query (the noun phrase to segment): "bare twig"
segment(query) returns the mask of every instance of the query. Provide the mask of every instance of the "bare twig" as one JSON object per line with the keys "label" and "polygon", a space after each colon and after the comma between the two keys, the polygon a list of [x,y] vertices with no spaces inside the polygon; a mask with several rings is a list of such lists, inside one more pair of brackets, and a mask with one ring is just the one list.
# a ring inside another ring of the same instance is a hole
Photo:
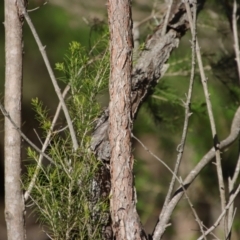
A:
{"label": "bare twig", "polygon": [[[182,1],[177,1],[171,11],[168,24],[169,28],[164,36],[161,36],[162,28],[162,24],[159,24],[156,28],[152,36],[147,39],[143,50],[140,54],[137,62],[132,71],[131,104],[132,102],[132,115],[135,119],[138,109],[150,92],[150,89],[154,88],[159,80],[164,74],[166,70],[166,64],[172,51],[178,46],[179,40],[186,32],[189,28],[189,26],[185,8]],[[99,158],[103,160],[109,161],[110,157],[109,150],[108,127],[109,129],[108,118],[109,116],[108,111],[104,111],[104,112],[97,122],[96,127],[92,135],[91,148],[97,156]]]}
{"label": "bare twig", "polygon": [[[187,76],[192,73],[188,70],[185,71],[181,70],[179,71],[169,72],[164,75],[166,76],[170,76],[168,77],[177,76]],[[205,67],[204,65],[204,70],[206,71],[210,71],[212,69],[211,66],[207,65]],[[197,69],[195,69],[195,73],[199,73],[199,70]],[[173,66],[172,62],[171,65],[172,66]]]}
{"label": "bare twig", "polygon": [[[161,159],[149,150],[146,146],[142,141],[132,134],[132,138],[133,138],[138,142],[139,142],[142,147],[151,155],[167,168],[172,175],[173,175],[174,179],[178,179],[177,180],[182,187],[182,188],[190,206],[192,210],[194,216],[195,216],[197,223],[198,223],[202,233],[204,236],[204,232],[201,221],[200,220],[195,209],[194,209],[193,205],[190,200],[190,199],[187,194],[182,181],[181,178],[177,177],[176,173]],[[164,211],[163,209],[162,211]]]}
{"label": "bare twig", "polygon": [[27,143],[32,147],[40,154],[47,159],[53,164],[55,165],[55,162],[51,159],[53,158],[51,158],[43,152],[22,132],[19,126],[17,126],[15,122],[14,122],[9,114],[5,109],[3,105],[0,102],[0,109],[3,115],[10,121],[13,126],[18,132]]}
{"label": "bare twig", "polygon": [[174,178],[178,180],[178,181],[180,185],[182,181],[178,178],[174,171],[161,159],[157,156],[149,149],[146,146],[141,140],[134,135],[132,133],[132,138],[134,138],[145,150],[157,160],[167,168],[170,173],[174,176]]}
{"label": "bare twig", "polygon": [[[232,193],[234,189],[234,187],[240,172],[240,153],[239,151],[238,159],[232,179],[229,177],[228,181],[229,195],[229,201],[231,201],[233,197]],[[229,209],[228,212],[228,234],[230,234],[233,221],[234,217],[234,204],[232,204]],[[240,152],[240,149],[239,150]]]}
{"label": "bare twig", "polygon": [[157,15],[161,12],[159,11],[155,12],[157,11],[155,11],[157,3],[157,2],[156,0],[153,4],[152,10],[150,15],[140,21],[134,24],[136,25],[133,27],[139,28],[140,26],[148,21],[152,20],[150,19],[155,19],[156,21],[156,15]]}
{"label": "bare twig", "polygon": [[173,5],[173,0],[168,0],[168,2],[167,13],[166,13],[162,29],[161,35],[163,36],[165,35],[168,23],[171,11],[172,3]]}
{"label": "bare twig", "polygon": [[[186,191],[183,187],[184,193],[184,194],[189,204],[195,218],[197,223],[198,223],[199,226],[202,234],[204,238],[204,240],[207,240],[206,235],[203,228],[203,225],[195,209],[193,204],[192,203],[190,199],[186,193]],[[183,183],[182,184],[183,186]]]}
{"label": "bare twig", "polygon": [[[237,196],[240,191],[240,183],[234,194],[233,193],[233,197],[228,203],[222,212],[219,216],[217,220],[215,222],[212,227],[211,227],[206,231],[205,232],[205,236],[206,236],[216,228],[220,223],[222,219],[226,214],[226,213],[229,208],[233,203],[233,202]],[[198,240],[202,240],[203,238],[203,236],[202,236],[198,238]]]}
{"label": "bare twig", "polygon": [[[153,235],[157,234],[160,238],[156,238],[156,239],[160,239],[164,232],[169,220],[171,215],[177,204],[180,200],[184,193],[181,186],[175,192],[175,193],[168,205],[166,210],[163,215],[161,219],[160,218],[158,224],[159,228],[155,228]],[[189,187],[194,180],[200,173],[205,166],[210,162],[212,161],[215,155],[215,149],[212,147],[203,157],[195,167],[188,175],[183,182],[185,189]],[[239,134],[240,126],[240,106],[236,111],[235,115],[232,122],[231,131],[228,137],[224,140],[220,142],[219,147],[220,150],[223,150],[232,144],[237,138]]]}
{"label": "bare twig", "polygon": [[[240,83],[240,57],[238,36],[237,23],[238,17],[236,16],[237,10],[237,5],[236,0],[234,0],[233,5],[232,23],[233,33],[234,43],[234,47],[236,58],[237,67],[238,71],[239,81]],[[234,188],[234,186],[239,175],[240,167],[240,155],[239,153],[238,161],[236,165],[235,171],[232,179],[229,178],[229,195],[230,193],[229,201],[231,201],[233,197],[232,192]],[[234,204],[232,204],[229,209],[228,214],[228,234],[230,234],[234,217]]]}
{"label": "bare twig", "polygon": [[[231,212],[231,216],[230,213],[230,209],[233,209],[234,208],[234,201],[229,208],[228,213],[228,229],[229,229],[226,240],[230,240],[232,230],[233,222],[234,224],[234,219],[236,215],[237,208],[234,209],[235,210]],[[229,202],[231,200],[230,198]]]}
{"label": "bare twig", "polygon": [[181,161],[183,154],[187,133],[189,123],[189,119],[191,115],[191,111],[190,107],[191,101],[194,82],[195,68],[195,62],[196,58],[195,54],[196,48],[196,9],[197,11],[196,3],[193,3],[193,22],[190,21],[190,27],[192,34],[192,62],[191,73],[188,91],[186,103],[184,103],[185,109],[185,116],[183,130],[182,134],[181,141],[177,150],[178,150],[178,154],[174,170],[174,174],[171,181],[168,191],[167,196],[166,196],[162,211],[159,217],[160,219],[162,214],[164,214],[165,209],[171,198],[175,183],[175,176],[178,173]]}
{"label": "bare twig", "polygon": [[33,9],[28,9],[27,12],[32,12],[37,10],[41,8],[40,7],[44,6],[49,2],[47,1],[43,3],[42,6],[39,6]]}
{"label": "bare twig", "polygon": [[32,22],[30,17],[29,16],[27,11],[23,4],[22,0],[17,0],[18,6],[21,12],[29,26],[31,30],[36,42],[38,46],[46,66],[50,77],[54,87],[56,93],[62,106],[65,117],[68,124],[69,129],[73,145],[74,150],[76,151],[78,147],[78,144],[76,136],[71,119],[67,108],[63,98],[59,87],[53,71],[52,69],[46,53],[45,48],[42,44],[40,39]]}
{"label": "bare twig", "polygon": [[36,130],[37,129],[33,129],[33,130],[35,133],[40,143],[43,144],[43,143],[39,135]]}
{"label": "bare twig", "polygon": [[[210,99],[210,95],[208,91],[207,80],[203,67],[202,59],[200,51],[200,47],[197,38],[196,39],[196,54],[198,62],[200,73],[202,83],[205,97],[206,101],[207,109],[210,122],[211,129],[213,138],[213,142],[215,150],[216,160],[217,172],[219,189],[220,195],[222,212],[225,208],[226,204],[225,189],[222,170],[221,161],[221,159],[219,147],[219,141],[217,135],[215,122],[213,114],[212,107]],[[192,16],[191,14],[191,10],[188,2],[185,1],[185,4],[189,20],[190,23],[193,24]],[[225,234],[227,230],[225,223]]]}
{"label": "bare twig", "polygon": [[134,27],[135,29],[135,27],[138,28],[143,24],[148,21],[149,21],[154,18],[155,13],[152,12],[151,14],[142,20],[138,22],[136,22]]}
{"label": "bare twig", "polygon": [[239,79],[239,84],[240,82],[240,59],[239,42],[238,38],[237,21],[238,20],[237,13],[237,5],[236,0],[234,0],[233,2],[233,6],[232,23],[233,32],[234,42],[234,47],[236,58],[238,73]]}
{"label": "bare twig", "polygon": [[[37,160],[37,165],[33,176],[30,183],[29,184],[28,188],[25,193],[24,196],[25,203],[27,201],[35,184],[36,180],[38,176],[39,171],[42,165],[43,155],[40,155],[38,161]],[[61,108],[61,104],[59,103],[50,128],[41,150],[43,152],[45,152],[46,148],[48,147],[53,130],[60,113]],[[64,90],[62,96],[65,97],[70,88],[68,85]]]}

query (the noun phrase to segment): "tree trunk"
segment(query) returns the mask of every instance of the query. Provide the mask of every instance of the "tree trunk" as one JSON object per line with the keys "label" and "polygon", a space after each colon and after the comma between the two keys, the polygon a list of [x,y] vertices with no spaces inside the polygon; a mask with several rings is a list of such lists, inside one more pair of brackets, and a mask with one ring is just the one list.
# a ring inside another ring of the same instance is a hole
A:
{"label": "tree trunk", "polygon": [[111,150],[111,159],[110,163],[112,194],[110,201],[111,214],[114,239],[130,239],[141,239],[141,227],[136,210],[135,198],[133,182],[133,161],[131,141],[132,118],[131,109],[131,79],[132,57],[132,50],[133,46],[132,39],[132,24],[130,0],[114,1],[116,0],[108,0],[108,13],[111,42],[110,50],[111,52],[111,58],[110,87],[109,129],[109,135]]}
{"label": "tree trunk", "polygon": [[[8,240],[21,240],[25,239],[24,220],[24,204],[20,180],[21,174],[21,137],[10,121],[5,117],[5,197],[5,216],[7,227]],[[16,125],[20,127],[21,125],[21,99],[22,77],[22,20],[18,13],[18,8],[15,0],[5,0],[5,55],[6,59],[5,82],[5,108]]]}
{"label": "tree trunk", "polygon": [[[177,5],[173,6],[169,18],[169,22],[165,34],[162,35],[163,22],[161,22],[155,29],[153,34],[147,38],[144,46],[144,50],[141,52],[136,64],[132,70],[131,92],[132,116],[135,120],[138,110],[148,95],[152,93],[154,88],[167,69],[167,62],[173,50],[178,47],[179,41],[189,28],[189,25],[184,3],[178,0]],[[111,150],[109,144],[108,134],[109,128],[109,111],[105,110],[102,115],[98,120],[92,136],[91,148],[95,153],[97,157],[103,160],[103,162],[108,162],[110,158],[110,154]],[[166,15],[162,18],[165,19]]]}
{"label": "tree trunk", "polygon": [[[121,40],[128,39],[129,33],[123,22],[128,20],[121,20],[119,13],[121,9],[118,3],[109,1],[108,7],[109,9],[109,22],[111,34],[111,66],[110,95],[111,105],[102,114],[98,120],[96,126],[92,135],[91,148],[99,159],[106,165],[104,174],[105,178],[104,182],[107,182],[109,160],[111,159],[111,182],[112,186],[111,205],[111,216],[117,219],[112,219],[114,231],[114,236],[116,236],[116,229],[121,221],[113,211],[117,212],[117,206],[113,210],[114,196],[118,198],[115,190],[119,191],[119,197],[121,194],[120,190],[126,190],[126,195],[133,192],[127,192],[129,185],[133,191],[132,180],[132,166],[128,167],[132,162],[131,149],[127,149],[131,146],[129,131],[132,129],[127,124],[131,124],[131,120],[136,118],[137,112],[147,96],[151,94],[154,88],[167,69],[167,62],[173,50],[178,47],[179,41],[189,28],[189,24],[184,2],[175,0],[169,15],[166,13],[163,19],[168,18],[168,24],[164,27],[164,20],[157,26],[152,35],[147,38],[143,49],[131,73],[131,80],[127,80],[124,71],[130,62],[129,58],[125,57],[125,65],[121,68],[120,56],[124,60],[124,53],[128,56],[126,51],[132,48],[125,48],[125,53]],[[120,151],[128,151],[129,157],[129,161],[122,161],[123,155]],[[132,117],[127,119],[127,117],[123,110],[130,109],[132,114],[128,113]],[[142,239],[148,238],[138,224],[138,230],[142,232]],[[122,17],[128,18],[131,12],[124,9],[125,13]],[[131,100],[128,101],[129,93],[128,91],[129,83],[131,84],[130,93]],[[138,220],[135,214],[135,207],[133,207],[133,219]],[[130,184],[125,188],[121,181],[125,181]],[[199,9],[204,3],[204,1],[199,1]],[[122,113],[117,110],[120,104],[122,108]],[[136,225],[132,224],[132,233],[134,234],[135,226]],[[120,175],[115,177],[119,182],[115,182],[114,173]],[[127,138],[122,142],[120,135]],[[109,189],[103,189],[106,196]],[[127,223],[123,229],[126,232],[125,228],[130,227]],[[125,116],[126,123],[122,120],[122,116]],[[126,211],[124,207],[122,209],[119,203],[118,208]],[[193,5],[191,0],[190,4],[191,10]],[[124,179],[123,170],[127,177]],[[120,198],[125,201],[124,196]],[[110,120],[110,110],[112,115]],[[132,202],[134,206],[134,196]],[[112,76],[116,73],[116,77]],[[126,131],[126,135],[122,134]],[[122,188],[116,189],[120,186]],[[119,201],[123,200],[115,199]]]}

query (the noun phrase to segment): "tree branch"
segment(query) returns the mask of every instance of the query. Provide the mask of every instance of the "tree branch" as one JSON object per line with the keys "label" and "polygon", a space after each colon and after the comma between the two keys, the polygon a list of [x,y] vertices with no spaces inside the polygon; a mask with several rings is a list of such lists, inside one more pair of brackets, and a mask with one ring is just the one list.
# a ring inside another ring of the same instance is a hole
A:
{"label": "tree branch", "polygon": [[240,191],[240,185],[238,185],[238,187],[234,193],[232,198],[228,203],[216,221],[213,225],[213,226],[208,229],[208,230],[204,232],[204,236],[199,237],[198,240],[201,240],[215,229],[220,223],[222,219],[226,214],[226,213],[229,208],[233,203],[233,202],[237,196]]}
{"label": "tree branch", "polygon": [[61,91],[59,87],[53,71],[49,61],[46,53],[45,48],[42,44],[40,39],[32,22],[25,7],[24,6],[22,0],[17,0],[22,16],[24,16],[25,19],[28,24],[31,31],[39,48],[40,52],[42,56],[47,69],[53,85],[56,93],[62,106],[63,110],[69,129],[73,145],[74,150],[76,151],[78,147],[78,144],[76,136],[70,116],[67,108],[61,93]]}
{"label": "tree branch", "polygon": [[[208,90],[207,79],[207,78],[204,71],[202,60],[199,43],[198,44],[198,40],[196,37],[196,54],[198,62],[202,84],[206,101],[207,109],[211,128],[213,140],[213,145],[215,149],[216,161],[217,173],[219,190],[220,194],[222,212],[225,209],[226,203],[225,188],[221,163],[221,159],[219,147],[219,142],[216,129],[216,126],[213,113],[212,106],[210,98],[210,94]],[[189,4],[185,1],[185,5],[187,10],[188,17],[190,22],[193,22],[192,17],[192,16]],[[227,232],[227,223],[225,220],[225,235]]]}
{"label": "tree branch", "polygon": [[[152,35],[147,38],[145,45],[145,49],[142,51],[136,64],[132,71],[131,97],[132,113],[133,118],[136,118],[137,113],[142,103],[145,99],[152,91],[160,79],[164,74],[166,70],[166,64],[173,50],[178,47],[179,41],[189,28],[189,24],[184,4],[180,1],[176,1],[178,2],[172,6],[165,35],[162,36],[163,23],[159,24]],[[98,158],[104,161],[109,161],[111,152],[108,135],[108,120],[109,114],[108,110],[105,110],[97,122],[95,129],[92,135],[91,148],[94,151]]]}
{"label": "tree branch", "polygon": [[234,47],[236,58],[235,58],[237,65],[238,74],[239,78],[239,84],[240,82],[240,55],[239,46],[239,42],[238,38],[239,39],[238,35],[237,24],[238,17],[237,16],[237,5],[236,0],[234,0],[233,5],[232,22],[233,35],[234,43]]}
{"label": "tree branch", "polygon": [[0,104],[0,109],[5,118],[7,118],[15,129],[24,140],[40,154],[50,161],[51,163],[55,165],[55,162],[51,159],[53,158],[51,158],[42,151],[27,137],[21,130],[19,126],[17,126],[17,125],[13,120],[9,114],[5,109],[1,103]]}
{"label": "tree branch", "polygon": [[178,173],[182,158],[186,140],[188,127],[189,123],[189,119],[191,115],[191,111],[190,106],[191,104],[192,94],[194,82],[195,69],[196,53],[195,48],[196,50],[196,14],[197,8],[196,3],[193,3],[193,21],[190,21],[190,27],[192,35],[192,61],[191,74],[190,78],[188,91],[186,103],[184,103],[185,109],[185,115],[184,124],[183,128],[181,141],[177,149],[178,153],[177,157],[174,171],[174,175],[173,175],[163,207],[161,214],[159,217],[160,219],[162,214],[164,214],[165,209],[171,198],[173,190],[175,183],[175,176]]}
{"label": "tree branch", "polygon": [[[171,215],[177,204],[180,200],[184,193],[184,192],[181,186],[175,191],[175,192],[171,200],[167,206],[166,210],[157,224],[153,233],[153,240],[155,235],[159,237],[154,239],[160,239],[163,234],[168,223]],[[187,189],[198,175],[199,175],[201,171],[208,163],[212,161],[215,155],[215,150],[213,146],[204,156],[191,172],[188,175],[183,182],[185,189]],[[224,140],[220,142],[219,146],[219,150],[223,150],[232,144],[237,138],[239,134],[240,128],[240,107],[239,107],[236,112],[232,122],[231,130],[229,136]]]}
{"label": "tree branch", "polygon": [[[39,171],[42,165],[43,156],[45,155],[41,154],[40,155],[38,159],[36,168],[30,183],[29,184],[28,188],[24,194],[24,198],[25,202],[27,201],[35,184],[36,180],[38,176]],[[61,104],[59,103],[50,128],[46,138],[44,142],[42,147],[41,152],[44,153],[49,144],[52,133],[55,125],[60,113],[61,109]],[[64,90],[62,95],[63,97],[64,98],[69,90],[70,89],[69,84]]]}
{"label": "tree branch", "polygon": [[[240,83],[240,57],[238,36],[237,23],[237,5],[236,0],[234,0],[233,4],[232,21],[232,25],[234,44],[234,48],[236,57],[237,69],[238,71],[239,81]],[[239,175],[240,169],[240,152],[239,154],[238,159],[232,179],[229,176],[228,183],[228,187],[230,198],[229,196],[229,201],[231,201],[233,197],[232,192],[233,194],[234,186],[235,184]],[[229,207],[228,214],[228,235],[232,234],[231,233],[232,225],[234,217],[234,203]]]}

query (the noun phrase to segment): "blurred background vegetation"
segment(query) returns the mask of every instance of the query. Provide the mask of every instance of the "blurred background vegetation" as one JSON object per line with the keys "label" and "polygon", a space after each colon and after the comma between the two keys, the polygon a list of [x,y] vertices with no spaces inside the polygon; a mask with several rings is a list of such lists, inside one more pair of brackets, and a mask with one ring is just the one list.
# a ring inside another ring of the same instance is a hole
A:
{"label": "blurred background vegetation", "polygon": [[[198,16],[198,34],[214,112],[219,139],[223,139],[228,135],[234,113],[239,104],[240,99],[239,80],[237,74],[231,27],[231,1],[221,0],[207,0]],[[191,37],[188,33],[181,41],[178,49],[173,52],[169,62],[170,66],[154,92],[143,105],[134,124],[134,134],[144,142],[148,148],[163,159],[169,166],[173,168],[177,153],[176,148],[180,142],[184,113],[183,101],[187,92],[191,66]],[[107,23],[106,0],[85,1],[81,0],[52,0],[45,5],[45,1],[39,0],[29,0],[29,10],[41,6],[36,10],[29,13],[46,50],[53,68],[57,62],[62,61],[71,41],[77,41],[87,47],[91,47],[91,40],[94,36],[93,28],[99,23]],[[34,130],[40,131],[31,104],[31,99],[39,97],[49,110],[49,115],[54,114],[58,102],[44,64],[37,46],[26,23],[24,29],[24,68],[23,91],[23,131],[32,141],[41,146]],[[138,195],[138,207],[143,224],[148,232],[152,230],[157,219],[170,182],[171,175],[167,169],[145,151],[138,143],[134,142],[135,170],[135,178]],[[212,146],[212,139],[200,78],[197,71],[195,79],[192,107],[193,116],[191,116],[187,143],[180,172],[181,177],[184,178],[192,168]],[[210,164],[195,181],[189,190],[189,194],[199,215],[207,227],[211,226],[219,214],[220,204],[217,183],[216,168],[214,164]],[[182,199],[171,220],[173,225],[168,228],[165,239],[176,239],[180,240],[195,239],[198,234],[196,222],[186,201]],[[156,18],[146,22],[140,26],[140,41],[144,42],[146,36],[150,34],[166,9],[165,0],[133,0],[133,20],[140,22],[151,15],[152,9],[155,8]],[[238,156],[238,141],[223,153],[222,158],[224,176],[227,184],[227,178],[232,175]],[[3,116],[1,120],[0,157],[1,197],[0,240],[7,239],[5,233],[4,208],[3,161]],[[28,232],[28,240],[48,239],[36,223],[36,216],[30,214],[27,220]],[[0,80],[0,90],[3,99],[4,91],[4,24],[0,28]],[[240,239],[240,215],[238,212],[235,218],[233,239]],[[0,7],[1,22],[4,22],[3,1]],[[27,160],[26,153],[23,153],[23,160]],[[23,152],[27,146],[23,141]],[[239,207],[239,197],[235,207]],[[57,71],[56,76],[61,77]]]}

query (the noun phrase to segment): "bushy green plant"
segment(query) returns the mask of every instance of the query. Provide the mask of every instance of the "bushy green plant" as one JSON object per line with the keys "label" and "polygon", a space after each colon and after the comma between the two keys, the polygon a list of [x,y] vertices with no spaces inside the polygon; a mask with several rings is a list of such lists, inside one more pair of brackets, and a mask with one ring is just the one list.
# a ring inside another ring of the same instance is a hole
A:
{"label": "bushy green plant", "polygon": [[[93,187],[94,177],[100,166],[101,162],[97,160],[90,150],[90,136],[94,126],[94,122],[100,113],[100,107],[97,101],[98,97],[107,86],[109,71],[108,33],[103,29],[101,35],[89,51],[79,43],[75,42],[70,43],[69,50],[65,57],[64,62],[56,64],[56,69],[65,75],[60,80],[70,87],[70,92],[67,97],[66,101],[78,140],[79,148],[74,152],[69,132],[66,122],[61,122],[62,126],[51,130],[51,120],[48,115],[48,111],[38,99],[33,99],[32,104],[36,113],[36,118],[39,122],[40,127],[44,133],[44,138],[51,131],[51,138],[46,153],[52,159],[54,163],[46,165],[41,165],[40,169],[30,196],[35,205],[39,215],[39,220],[47,226],[49,238],[58,240],[63,239],[101,239],[102,226],[104,223],[104,213],[108,207],[108,203],[107,199],[94,199]],[[33,177],[38,166],[38,153],[28,147],[28,157],[37,161],[29,166],[24,185],[27,190],[29,183]]]}

